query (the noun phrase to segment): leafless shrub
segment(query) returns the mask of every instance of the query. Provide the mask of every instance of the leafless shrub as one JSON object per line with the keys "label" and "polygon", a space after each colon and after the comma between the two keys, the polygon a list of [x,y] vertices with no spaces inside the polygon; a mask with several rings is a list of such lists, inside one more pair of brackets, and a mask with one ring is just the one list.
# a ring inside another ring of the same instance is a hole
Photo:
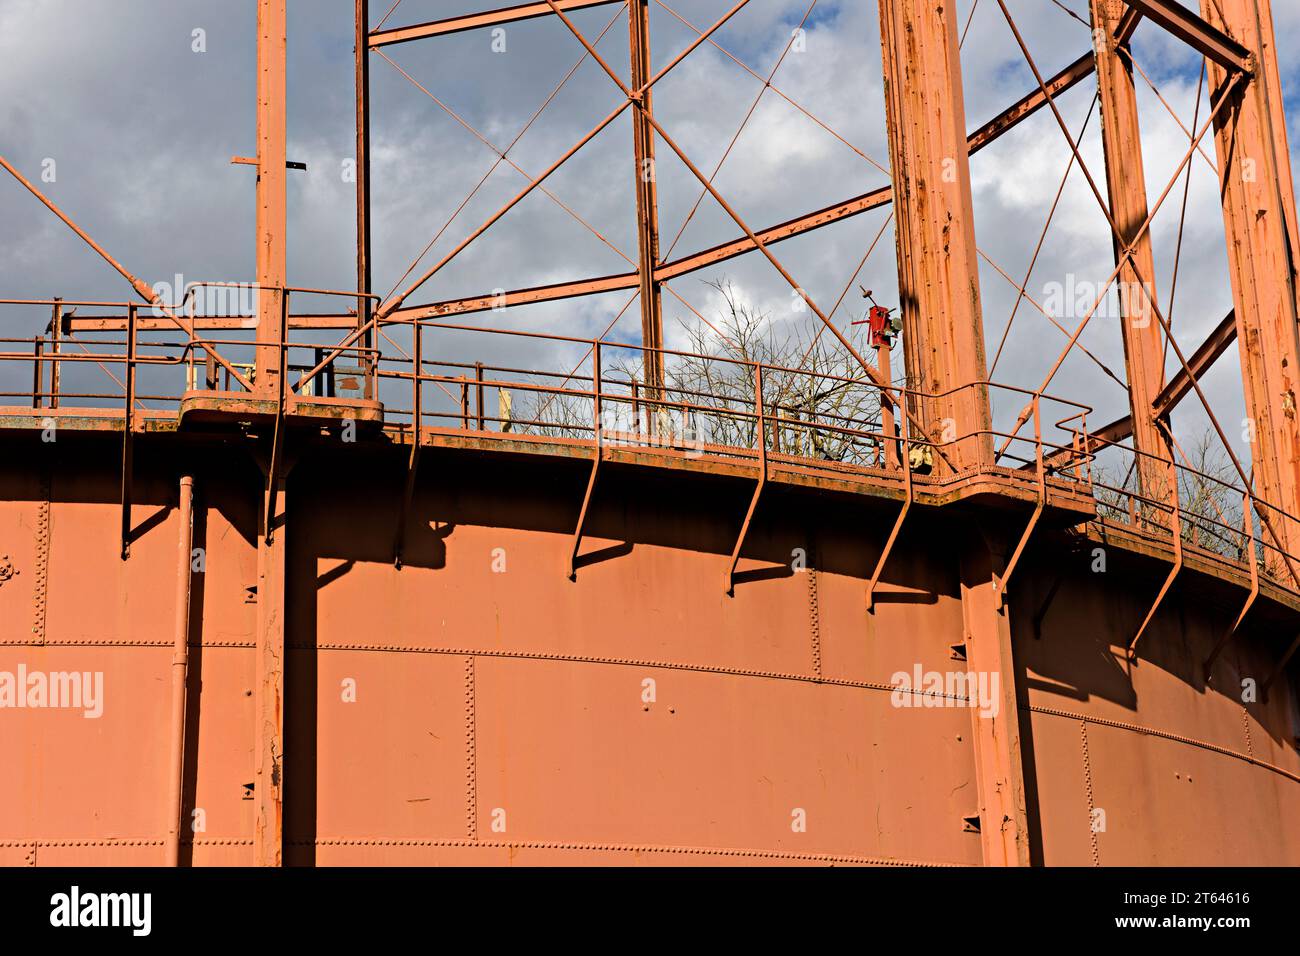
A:
{"label": "leafless shrub", "polygon": [[[756,448],[755,365],[762,365],[763,412],[767,419],[766,438],[769,452],[858,464],[874,464],[878,456],[877,442],[869,435],[851,434],[847,431],[879,432],[879,393],[856,360],[826,336],[790,328],[743,303],[730,281],[709,283],[722,297],[724,305],[712,327],[699,322],[687,325],[686,355],[665,355],[664,387],[661,399],[646,389],[643,356],[628,351],[602,365],[603,420],[621,421],[628,430],[649,435],[670,432],[688,434],[693,442],[726,447]],[[590,436],[594,412],[590,397],[535,393],[519,415],[546,423],[529,427],[530,432],[571,437]],[[589,364],[584,379],[569,388],[590,388]]]}

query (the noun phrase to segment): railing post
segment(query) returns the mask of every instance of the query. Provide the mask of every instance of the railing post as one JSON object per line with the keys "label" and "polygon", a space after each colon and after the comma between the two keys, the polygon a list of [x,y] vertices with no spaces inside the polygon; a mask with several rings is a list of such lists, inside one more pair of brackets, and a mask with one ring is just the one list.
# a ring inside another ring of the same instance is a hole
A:
{"label": "railing post", "polygon": [[482,384],[483,378],[483,363],[476,361],[475,366],[476,394],[476,408],[477,430],[482,431],[484,428],[484,388]]}
{"label": "railing post", "polygon": [[[882,390],[886,400],[880,402],[882,430],[882,449],[883,465],[888,468],[896,468],[900,466],[898,446],[893,441],[896,425],[891,398]],[[881,381],[888,383],[892,380],[891,348],[887,340],[877,349],[878,367]]]}
{"label": "railing post", "polygon": [[602,372],[601,344],[598,339],[593,341],[592,349],[593,359],[593,398],[594,420],[594,437],[597,443],[598,453],[602,436]]}
{"label": "railing post", "polygon": [[33,408],[40,409],[43,404],[43,349],[44,341],[42,337],[33,337]]}
{"label": "railing post", "polygon": [[1044,458],[1042,438],[1041,415],[1041,396],[1035,393],[1033,401],[1033,413],[1037,471],[1039,475],[1040,485],[1045,481],[1046,477],[1044,469]]}
{"label": "railing post", "polygon": [[417,446],[420,439],[420,431],[422,415],[421,401],[422,397],[421,381],[422,367],[422,322],[418,320],[414,323],[413,342],[413,394],[412,417],[413,440]]}
{"label": "railing post", "polygon": [[636,378],[632,377],[630,384],[632,399],[632,421],[634,434],[641,435],[641,415],[639,397],[639,385]]}
{"label": "railing post", "polygon": [[59,395],[61,388],[61,363],[58,357],[61,350],[62,298],[56,298],[53,305],[51,325],[52,345],[52,352],[55,357],[51,364],[51,393],[50,408],[59,408]]}
{"label": "railing post", "polygon": [[[318,394],[325,397],[328,393],[326,388],[317,387],[315,383],[318,379],[323,384],[327,382],[325,371],[318,372],[317,378],[308,383],[305,383],[304,388],[310,387],[313,394]],[[313,367],[317,367],[321,365],[324,357],[323,349],[318,347],[313,350]]]}

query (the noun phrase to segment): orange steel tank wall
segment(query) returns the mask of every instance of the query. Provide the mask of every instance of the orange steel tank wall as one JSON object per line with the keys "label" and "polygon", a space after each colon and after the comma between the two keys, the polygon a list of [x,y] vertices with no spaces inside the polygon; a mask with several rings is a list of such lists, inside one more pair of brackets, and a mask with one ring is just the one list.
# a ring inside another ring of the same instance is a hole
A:
{"label": "orange steel tank wall", "polygon": [[[286,862],[327,864],[532,863],[688,864],[905,862],[979,865],[981,837],[962,825],[978,808],[970,708],[893,706],[893,673],[962,669],[949,648],[963,639],[955,537],[971,519],[915,509],[887,566],[874,616],[865,612],[865,587],[898,505],[772,485],[748,538],[733,598],[724,594],[724,571],[753,483],[715,476],[602,468],[575,583],[565,573],[588,462],[431,449],[424,452],[401,571],[391,561],[402,477],[397,458],[356,448],[305,453],[287,482]],[[206,826],[181,848],[183,865],[252,862],[253,698],[258,472],[239,446],[153,437],[137,449],[133,556],[119,560],[117,439],[63,433],[54,447],[0,435],[0,547],[19,573],[0,585],[0,669],[104,671],[106,703],[99,720],[58,710],[0,710],[0,865],[162,863],[167,822],[169,681],[178,541],[177,480],[183,467],[196,477],[194,543],[207,557],[193,590],[184,808],[200,808]],[[1200,664],[1239,608],[1186,580],[1167,600],[1130,667],[1121,655],[1168,568],[1109,548],[1108,574],[1090,573],[1091,555],[1042,539],[1019,571],[1010,602],[1034,860],[1049,863],[1300,863],[1300,764],[1292,683],[1279,680],[1268,703],[1244,705],[1230,693],[1242,674],[1266,673],[1278,653],[1276,633],[1247,627],[1220,659],[1212,688],[1199,679]],[[1063,580],[1036,638],[1031,623],[1059,571]],[[804,548],[811,571],[791,571],[792,551]],[[1105,811],[1106,830],[1092,834],[1092,811]],[[1024,526],[1018,517],[999,519],[1009,535]]]}

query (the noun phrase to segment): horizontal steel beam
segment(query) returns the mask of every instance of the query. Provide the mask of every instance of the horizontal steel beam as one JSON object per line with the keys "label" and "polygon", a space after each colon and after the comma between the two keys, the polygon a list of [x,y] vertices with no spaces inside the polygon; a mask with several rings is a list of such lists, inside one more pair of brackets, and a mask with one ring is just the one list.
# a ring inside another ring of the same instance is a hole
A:
{"label": "horizontal steel beam", "polygon": [[639,286],[639,273],[630,272],[606,277],[547,285],[422,305],[403,307],[395,310],[387,317],[386,322],[399,322],[486,311],[514,306],[635,288]]}
{"label": "horizontal steel beam", "polygon": [[1254,72],[1254,57],[1247,48],[1210,24],[1175,0],[1124,0],[1131,10],[1135,10],[1226,69],[1250,74]]}
{"label": "horizontal steel beam", "polygon": [[[871,192],[757,232],[757,237],[767,246],[867,211],[888,205],[892,200],[892,187],[885,186]],[[655,271],[656,281],[667,281],[682,275],[746,253],[757,247],[747,236],[660,265]]]}
{"label": "horizontal steel beam", "polygon": [[[1188,359],[1187,366],[1197,381],[1235,341],[1237,336],[1235,310],[1230,312]],[[1164,418],[1193,388],[1193,377],[1187,376],[1187,369],[1181,369],[1152,402],[1153,411],[1156,418]]]}
{"label": "horizontal steel beam", "polygon": [[1123,46],[1128,43],[1142,19],[1142,13],[1134,7],[1130,6],[1124,12],[1114,32],[1114,36],[1119,45]]}
{"label": "horizontal steel beam", "polygon": [[[1186,369],[1181,368],[1164,388],[1157,395],[1152,404],[1154,418],[1161,419],[1168,415],[1193,388],[1193,381],[1198,381],[1213,364],[1236,340],[1237,333],[1235,311],[1231,311],[1189,358]],[[1127,415],[1090,433],[1087,452],[1091,453],[1131,437],[1133,430],[1132,415]],[[1070,460],[1073,453],[1063,449],[1048,456],[1047,465],[1059,467]],[[1033,470],[1035,464],[1029,463],[1020,470]],[[1189,377],[1188,368],[1193,373]]]}
{"label": "horizontal steel beam", "polygon": [[[357,322],[356,313],[306,313],[289,316],[289,329],[355,329]],[[64,329],[71,333],[117,331],[125,330],[127,322],[126,315],[76,316],[64,316],[62,323]],[[196,331],[256,329],[256,316],[210,317],[199,316],[191,320]],[[150,314],[141,314],[137,319],[137,329],[141,331],[177,331],[176,322],[168,317],[157,317]]]}
{"label": "horizontal steel beam", "polygon": [[[428,317],[484,311],[497,305],[511,305],[554,300],[589,294],[638,287],[638,274],[630,272],[600,279],[563,283],[505,293],[501,296],[480,296],[448,302],[398,309],[392,315],[397,318]],[[888,204],[892,201],[892,187],[884,186],[872,191],[757,232],[757,237],[767,246]],[[1048,99],[1042,89],[1036,89],[968,136],[968,151],[973,155],[1046,105]],[[757,247],[747,236],[656,266],[655,281],[664,282],[752,251]],[[1095,71],[1094,56],[1090,53],[1077,60],[1045,83],[1047,93],[1056,98]]]}
{"label": "horizontal steel beam", "polygon": [[[376,49],[387,45],[495,26],[551,15],[555,12],[550,5],[544,2],[526,3],[511,7],[457,16],[441,20],[403,27],[377,31],[369,35],[368,45],[370,49]],[[621,0],[556,0],[556,6],[563,11],[568,11],[610,4]]]}
{"label": "horizontal steel beam", "polygon": [[[398,322],[488,311],[492,309],[637,288],[640,280],[636,271],[611,276],[560,283],[400,308],[391,313],[390,318]],[[757,232],[758,238],[767,246],[891,203],[892,187],[883,187]],[[656,266],[655,280],[662,283],[753,251],[757,246],[746,236]],[[974,155],[1047,104],[1048,98],[1041,89],[1036,89],[968,136],[968,151]],[[1091,74],[1096,66],[1091,52],[1075,61],[1044,84],[1049,95],[1057,97]],[[340,315],[290,316],[290,328],[351,329],[357,324],[354,313]],[[125,327],[125,317],[73,317],[69,327],[74,331],[117,331]],[[197,329],[227,329],[247,327],[237,318],[199,318],[195,320]],[[140,329],[161,329],[167,326],[150,317],[140,316]],[[545,4],[508,8],[517,12],[539,5],[549,13]],[[578,4],[582,0],[568,0],[568,8]]]}
{"label": "horizontal steel beam", "polygon": [[[973,154],[987,145],[1046,105],[1048,100],[1041,88],[1036,88],[1027,95],[974,132],[968,138],[969,152]],[[1044,83],[1048,94],[1055,98],[1070,89],[1095,71],[1095,55],[1090,51]]]}

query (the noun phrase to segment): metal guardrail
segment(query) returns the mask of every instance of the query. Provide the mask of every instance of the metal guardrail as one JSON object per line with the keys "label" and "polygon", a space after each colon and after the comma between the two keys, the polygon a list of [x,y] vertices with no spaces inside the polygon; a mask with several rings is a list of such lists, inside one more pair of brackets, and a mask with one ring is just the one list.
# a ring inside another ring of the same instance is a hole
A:
{"label": "metal guardrail", "polygon": [[[125,420],[124,473],[130,473],[130,443],[141,412],[177,409],[184,394],[208,392],[276,400],[276,450],[289,398],[335,397],[344,379],[354,397],[383,401],[386,429],[398,433],[431,428],[537,437],[595,445],[597,465],[605,447],[623,445],[754,466],[760,475],[755,501],[772,468],[788,465],[839,475],[854,474],[902,485],[906,501],[890,541],[891,545],[918,485],[954,477],[944,461],[947,451],[1002,439],[1007,445],[1000,457],[981,457],[981,468],[1036,492],[1040,513],[1052,487],[1097,499],[1100,520],[1173,547],[1175,564],[1134,645],[1182,567],[1184,546],[1249,571],[1253,601],[1261,579],[1300,594],[1300,559],[1281,545],[1300,529],[1300,522],[1236,484],[1172,461],[1138,462],[1140,454],[1128,446],[1100,442],[1087,431],[1088,405],[995,382],[975,382],[939,395],[871,380],[732,357],[545,333],[414,321],[388,322],[388,328],[410,327],[412,351],[401,349],[372,317],[337,343],[289,340],[288,303],[293,293],[357,297],[356,291],[276,288],[281,331],[277,341],[201,337],[191,329],[181,341],[139,331],[140,303],[51,299],[1,299],[0,305],[51,309],[44,336],[0,339],[0,370],[26,364],[31,373],[31,390],[0,389],[0,396],[37,410],[74,406],[110,411],[117,406]],[[987,427],[933,437],[916,428],[918,409],[972,387],[1029,402],[1034,436]],[[125,334],[88,340],[60,335],[61,317],[71,308],[126,310]],[[1135,474],[1166,468],[1169,494],[1111,481],[1093,467],[1099,454],[1130,456]],[[566,370],[459,358],[507,353],[516,345],[582,356]],[[1217,490],[1208,501],[1241,500],[1240,514],[1186,509],[1177,490],[1191,481]],[[65,369],[101,367],[116,388],[65,387]],[[279,384],[273,389],[257,389],[257,349],[279,355]],[[666,373],[662,385],[645,382],[639,372],[651,350]],[[194,283],[171,309],[186,314],[199,288],[228,284]],[[388,350],[370,343],[379,334],[388,340]]]}

